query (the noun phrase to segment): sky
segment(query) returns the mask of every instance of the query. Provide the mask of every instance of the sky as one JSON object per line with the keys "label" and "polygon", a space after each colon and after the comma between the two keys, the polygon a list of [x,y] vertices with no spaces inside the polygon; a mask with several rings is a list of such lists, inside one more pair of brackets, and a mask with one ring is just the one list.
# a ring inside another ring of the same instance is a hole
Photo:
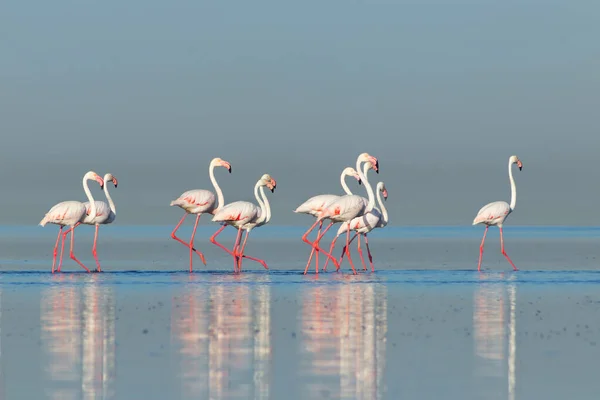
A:
{"label": "sky", "polygon": [[[37,224],[52,205],[63,200],[85,200],[80,178],[89,170],[114,173],[120,186],[112,191],[119,224],[175,224],[183,213],[168,204],[187,189],[210,188],[207,164],[216,156],[232,163],[234,172],[215,171],[227,201],[251,200],[254,183],[264,173],[270,173],[279,184],[271,199],[274,225],[309,225],[312,218],[291,211],[314,194],[342,194],[338,175],[364,151],[379,158],[381,173],[368,175],[373,185],[384,180],[389,193],[390,225],[470,225],[480,207],[491,201],[510,200],[506,161],[515,153],[524,164],[523,171],[514,170],[518,191],[517,206],[508,223],[516,225],[600,225],[598,172],[600,84],[600,4],[596,1],[483,0],[355,1],[344,0],[264,1],[57,0],[53,1],[4,0],[0,6],[0,224]],[[364,187],[349,182],[356,194],[364,194]],[[98,187],[92,187],[96,199],[104,199]]]}

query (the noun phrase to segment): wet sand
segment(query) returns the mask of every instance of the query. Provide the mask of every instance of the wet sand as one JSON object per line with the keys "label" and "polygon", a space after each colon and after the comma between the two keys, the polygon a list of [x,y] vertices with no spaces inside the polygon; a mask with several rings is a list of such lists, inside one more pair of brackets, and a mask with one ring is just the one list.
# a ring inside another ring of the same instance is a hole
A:
{"label": "wet sand", "polygon": [[[279,239],[260,237],[247,248],[253,255],[267,258],[271,271],[246,261],[247,271],[237,277],[231,274],[231,259],[205,245],[208,267],[197,264],[197,274],[188,274],[185,247],[147,231],[147,237],[132,238],[117,229],[102,236],[99,251],[105,274],[81,274],[69,259],[65,269],[77,272],[51,275],[47,272],[54,235],[38,235],[25,242],[19,235],[10,236],[0,229],[0,398],[43,398],[66,399],[92,398],[153,399],[175,398],[296,399],[340,398],[557,399],[596,399],[600,383],[595,377],[600,351],[600,276],[596,263],[598,238],[571,234],[523,238],[516,231],[506,248],[521,271],[513,274],[492,240],[486,250],[485,272],[477,273],[478,240],[475,235],[424,237],[372,237],[371,244],[378,271],[354,276],[337,273],[303,276],[298,272],[305,265],[306,247],[283,234]],[[89,234],[82,233],[76,252],[91,266]]]}

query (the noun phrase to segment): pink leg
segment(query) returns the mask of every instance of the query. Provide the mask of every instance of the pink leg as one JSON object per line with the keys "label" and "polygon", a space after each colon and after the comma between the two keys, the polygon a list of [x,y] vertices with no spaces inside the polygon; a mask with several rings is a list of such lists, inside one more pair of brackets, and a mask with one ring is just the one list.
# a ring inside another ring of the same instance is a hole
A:
{"label": "pink leg", "polygon": [[52,273],[56,272],[55,271],[55,269],[57,254],[58,246],[62,231],[63,227],[64,226],[60,226],[56,242],[54,248],[53,252],[53,256]]}
{"label": "pink leg", "polygon": [[101,272],[101,269],[99,261],[97,255],[97,249],[96,251],[98,233],[99,229],[99,225],[97,223],[95,226],[95,233],[93,247],[92,251],[94,258],[96,262],[97,268],[97,272]]}
{"label": "pink leg", "polygon": [[[193,245],[193,238],[190,243],[187,243],[178,237],[176,236],[176,232],[180,227],[186,218],[190,214],[186,212],[174,229],[171,234],[171,236],[173,239],[190,248],[190,252],[192,251],[196,252],[205,266],[206,262],[203,253],[199,252]],[[197,227],[201,214],[197,214],[196,223],[195,227]],[[195,229],[192,235],[193,237],[195,234]]]}
{"label": "pink leg", "polygon": [[348,257],[348,260],[351,266],[354,275],[355,274],[356,275],[357,274],[352,261],[350,254],[350,247],[349,249],[350,241],[350,230],[348,225],[348,229],[346,233],[347,238],[346,241],[346,253]]}
{"label": "pink leg", "polygon": [[[333,251],[337,240],[339,236],[336,236],[332,241],[330,245],[329,252],[331,255]],[[326,262],[323,268],[323,271],[326,271],[327,266],[329,262],[329,258],[327,258]],[[336,269],[336,270],[339,269],[339,264]]]}
{"label": "pink leg", "polygon": [[480,250],[478,266],[478,271],[482,271],[481,270],[482,257],[484,249],[484,244],[486,236],[488,231],[489,225],[486,225],[486,227],[484,233],[483,238],[480,245]]}
{"label": "pink leg", "polygon": [[[319,246],[319,242],[324,236],[331,227],[333,226],[334,222],[331,222],[321,234],[317,238],[312,244],[306,237],[310,231],[314,228],[319,221],[318,221],[304,234],[303,239],[304,241],[312,246],[317,252],[321,252],[330,259],[331,259],[335,266],[338,266],[337,262],[331,254],[323,251]],[[306,275],[308,268],[308,264],[304,273]]]}
{"label": "pink leg", "polygon": [[61,253],[58,267],[57,272],[61,272],[61,270],[63,259],[64,248],[66,237],[69,233],[73,231],[76,227],[80,225],[80,221],[63,233],[62,243],[61,246]]}
{"label": "pink leg", "polygon": [[238,227],[238,231],[234,246],[232,252],[234,260],[234,272],[240,272],[238,271],[237,270],[238,260],[237,251],[241,237],[242,229]]}
{"label": "pink leg", "polygon": [[74,252],[74,228],[72,228],[71,231],[71,241],[70,254],[70,258],[77,262],[78,264],[88,272],[90,272],[90,270],[82,263],[75,257]]}
{"label": "pink leg", "polygon": [[503,233],[503,229],[501,226],[500,229],[501,249],[501,251],[502,253],[512,266],[514,270],[514,271],[518,271],[517,267],[514,264],[505,251],[504,246]]}
{"label": "pink leg", "polygon": [[360,240],[361,234],[358,234],[357,239],[357,250],[361,259],[361,262],[363,266],[363,271],[366,271],[367,269],[364,259],[363,254],[363,252],[360,245]]}
{"label": "pink leg", "polygon": [[268,267],[265,261],[260,259],[243,254],[245,250],[247,240],[249,235],[249,231],[247,231],[242,247],[241,251],[239,255],[240,256],[238,266],[239,264],[239,267],[240,271],[241,269],[242,258],[246,258],[257,262],[261,264],[264,268],[268,270]]}
{"label": "pink leg", "polygon": [[364,234],[365,243],[368,253],[368,257],[369,259],[372,272],[375,272],[374,268],[373,261],[369,246],[367,235],[367,233]]}
{"label": "pink leg", "polygon": [[197,214],[196,219],[191,237],[189,245],[190,253],[190,272],[194,271],[193,270],[192,268],[193,258],[193,252],[196,252],[205,266],[206,266],[206,262],[203,254],[195,249],[194,246],[194,241],[195,235],[197,228],[201,215],[202,214]]}
{"label": "pink leg", "polygon": [[216,245],[226,252],[230,255],[235,257],[233,253],[223,245],[216,241],[216,237],[225,229],[227,225],[223,224],[221,228],[214,233],[210,238],[210,242]]}
{"label": "pink leg", "polygon": [[347,246],[349,246],[357,236],[358,234],[359,233],[355,233],[355,234],[350,240],[347,245],[343,248],[340,258],[339,265],[336,271],[336,273],[339,269],[343,260],[343,257],[347,250]]}

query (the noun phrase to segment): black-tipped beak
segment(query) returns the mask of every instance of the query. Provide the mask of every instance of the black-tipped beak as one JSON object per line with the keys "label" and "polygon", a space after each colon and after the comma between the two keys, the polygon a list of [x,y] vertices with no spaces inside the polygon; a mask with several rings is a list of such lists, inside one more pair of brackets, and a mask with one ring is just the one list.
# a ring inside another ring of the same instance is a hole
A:
{"label": "black-tipped beak", "polygon": [[522,170],[522,166],[520,166],[518,167],[520,171]]}
{"label": "black-tipped beak", "polygon": [[100,185],[100,188],[103,189],[104,187],[104,185]]}
{"label": "black-tipped beak", "polygon": [[362,185],[362,181],[360,178],[358,181],[359,186],[360,185]]}
{"label": "black-tipped beak", "polygon": [[231,165],[228,169],[229,173],[232,173],[232,168]]}
{"label": "black-tipped beak", "polygon": [[114,188],[117,188],[118,184],[113,185],[116,187]]}
{"label": "black-tipped beak", "polygon": [[272,187],[271,190],[272,193],[274,193],[275,187]]}
{"label": "black-tipped beak", "polygon": [[379,164],[377,161],[376,168],[376,173],[379,174],[380,169]]}

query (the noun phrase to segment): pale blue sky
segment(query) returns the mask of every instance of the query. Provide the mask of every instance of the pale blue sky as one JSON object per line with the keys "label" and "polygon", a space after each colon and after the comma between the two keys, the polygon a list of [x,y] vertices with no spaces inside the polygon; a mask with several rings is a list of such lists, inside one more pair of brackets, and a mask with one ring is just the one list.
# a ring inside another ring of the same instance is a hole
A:
{"label": "pale blue sky", "polygon": [[371,180],[385,180],[390,193],[389,206],[393,224],[470,224],[478,209],[489,201],[510,199],[505,167],[509,156],[517,153],[525,165],[522,173],[515,170],[519,192],[516,213],[509,218],[511,224],[600,224],[597,211],[600,85],[600,3],[593,1],[366,1],[330,0],[293,2],[287,1],[49,1],[5,0],[0,5],[0,127],[3,139],[0,148],[0,223],[36,224],[58,200],[84,199],[79,180],[88,169],[117,174],[121,184],[114,193],[120,223],[175,223],[181,214],[167,205],[186,189],[210,188],[205,168],[214,155],[232,162],[234,174],[218,173],[227,201],[250,199],[253,185],[263,172],[270,172],[280,184],[272,199],[275,224],[308,224],[310,220],[290,211],[311,195],[325,192],[340,193],[338,174],[364,150],[380,158],[382,172]]}

